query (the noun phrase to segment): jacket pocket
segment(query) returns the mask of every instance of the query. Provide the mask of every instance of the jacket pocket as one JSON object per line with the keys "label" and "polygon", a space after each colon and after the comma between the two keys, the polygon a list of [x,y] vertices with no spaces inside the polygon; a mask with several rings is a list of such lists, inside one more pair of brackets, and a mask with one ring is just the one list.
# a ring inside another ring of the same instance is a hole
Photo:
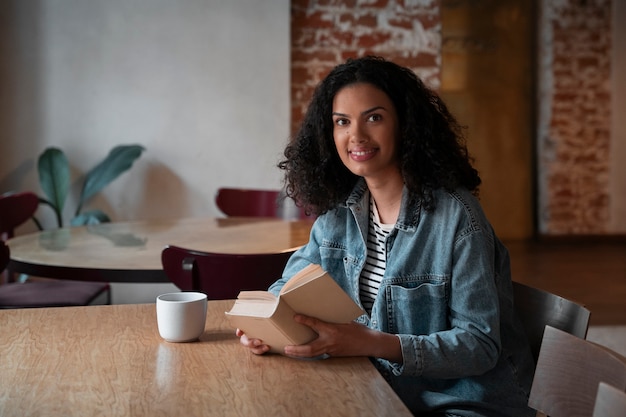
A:
{"label": "jacket pocket", "polygon": [[446,280],[442,278],[431,278],[406,283],[402,285],[393,284],[386,287],[386,303],[390,330],[394,333],[425,334],[447,329],[449,325],[447,317],[448,301]]}

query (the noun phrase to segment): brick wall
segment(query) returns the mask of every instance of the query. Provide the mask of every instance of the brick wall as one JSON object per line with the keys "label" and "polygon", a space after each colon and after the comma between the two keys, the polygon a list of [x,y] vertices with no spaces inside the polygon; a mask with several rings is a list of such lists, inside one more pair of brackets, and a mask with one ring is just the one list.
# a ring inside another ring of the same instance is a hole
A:
{"label": "brick wall", "polygon": [[541,22],[542,35],[540,48],[542,64],[539,75],[541,90],[539,151],[540,214],[540,233],[551,235],[574,234],[606,234],[609,217],[609,192],[611,121],[610,75],[611,67],[611,0],[571,0],[541,2],[543,18]]}
{"label": "brick wall", "polygon": [[436,89],[439,85],[440,69],[440,46],[441,42],[439,8],[439,1],[432,0],[291,0],[292,56],[291,73],[292,128],[297,129],[315,86],[333,67],[349,58],[371,54],[380,55],[397,63],[411,68],[428,84]]}
{"label": "brick wall", "polygon": [[[608,228],[610,212],[609,204],[611,119],[610,75],[611,69],[611,0],[538,0],[541,16],[538,27],[540,34],[539,55],[538,173],[538,209],[539,233],[549,235],[580,234],[604,234],[612,232]],[[434,0],[292,0],[292,68],[292,129],[297,128],[316,84],[336,65],[349,57],[377,54],[412,68],[428,84],[436,89],[440,87],[441,45],[440,1]]]}

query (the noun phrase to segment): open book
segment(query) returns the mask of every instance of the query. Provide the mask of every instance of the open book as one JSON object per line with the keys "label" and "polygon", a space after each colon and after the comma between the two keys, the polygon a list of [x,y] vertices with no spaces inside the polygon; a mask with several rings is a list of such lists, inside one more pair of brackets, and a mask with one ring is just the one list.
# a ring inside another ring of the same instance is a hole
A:
{"label": "open book", "polygon": [[293,316],[298,313],[317,318],[326,322],[339,323],[347,323],[359,317],[364,312],[320,265],[312,264],[297,273],[285,283],[278,297],[267,291],[241,291],[234,305],[226,314],[232,326],[240,329],[250,338],[255,338],[270,346],[270,352],[283,354],[284,346],[303,344],[315,339],[318,335],[310,328],[294,321]]}

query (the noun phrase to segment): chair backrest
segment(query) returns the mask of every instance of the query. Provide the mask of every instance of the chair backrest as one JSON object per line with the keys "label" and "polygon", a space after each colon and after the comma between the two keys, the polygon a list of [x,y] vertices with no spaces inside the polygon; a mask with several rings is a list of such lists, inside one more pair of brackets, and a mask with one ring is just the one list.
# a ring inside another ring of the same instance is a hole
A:
{"label": "chair backrest", "polygon": [[269,190],[234,188],[228,188],[224,187],[218,189],[215,198],[215,202],[218,208],[226,215],[230,217],[236,216],[243,217],[267,217],[282,218],[288,220],[300,219],[302,220],[309,219],[314,220],[315,216],[306,214],[305,210],[301,207],[296,206],[293,200],[287,197],[281,196],[281,192],[277,190]]}
{"label": "chair backrest", "polygon": [[599,383],[606,382],[619,389],[626,390],[626,359],[608,348],[570,334],[550,326],[546,326],[540,353],[528,402],[530,407],[551,417],[587,417],[592,415]]}
{"label": "chair backrest", "polygon": [[10,193],[0,195],[0,239],[4,240],[14,237],[14,229],[22,224],[32,217],[37,209],[39,204],[39,199],[36,194],[29,192],[23,192],[19,193]]}
{"label": "chair backrest", "polygon": [[222,212],[228,216],[271,217],[279,217],[279,210],[280,204],[278,200],[280,194],[278,190],[242,189],[235,188],[219,188],[215,198],[216,205]]}
{"label": "chair backrest", "polygon": [[624,390],[620,390],[602,381],[599,385],[593,412],[593,417],[622,417],[626,416],[626,393]]}
{"label": "chair backrest", "polygon": [[586,338],[591,312],[582,305],[552,293],[514,281],[513,286],[515,308],[522,323],[530,343],[531,349],[535,362],[537,362],[542,341],[544,331],[546,324],[581,338]]}
{"label": "chair backrest", "polygon": [[282,275],[283,270],[293,251],[281,253],[257,254],[231,254],[203,252],[169,245],[162,252],[162,263],[164,270],[170,281],[183,291],[199,291],[207,294],[208,300],[235,299],[241,290],[265,290]]}
{"label": "chair backrest", "polygon": [[10,259],[10,253],[9,248],[5,243],[4,241],[0,239],[0,273],[2,273],[8,264]]}

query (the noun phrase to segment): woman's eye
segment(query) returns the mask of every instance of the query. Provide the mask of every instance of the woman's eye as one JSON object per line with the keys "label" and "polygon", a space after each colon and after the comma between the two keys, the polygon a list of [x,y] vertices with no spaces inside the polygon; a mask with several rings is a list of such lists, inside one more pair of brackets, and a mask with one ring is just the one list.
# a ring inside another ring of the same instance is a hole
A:
{"label": "woman's eye", "polygon": [[340,118],[335,120],[335,124],[339,126],[344,126],[348,124],[349,123],[347,119]]}
{"label": "woman's eye", "polygon": [[382,118],[382,116],[378,114],[373,114],[368,117],[368,121],[377,122],[375,121],[380,121]]}

